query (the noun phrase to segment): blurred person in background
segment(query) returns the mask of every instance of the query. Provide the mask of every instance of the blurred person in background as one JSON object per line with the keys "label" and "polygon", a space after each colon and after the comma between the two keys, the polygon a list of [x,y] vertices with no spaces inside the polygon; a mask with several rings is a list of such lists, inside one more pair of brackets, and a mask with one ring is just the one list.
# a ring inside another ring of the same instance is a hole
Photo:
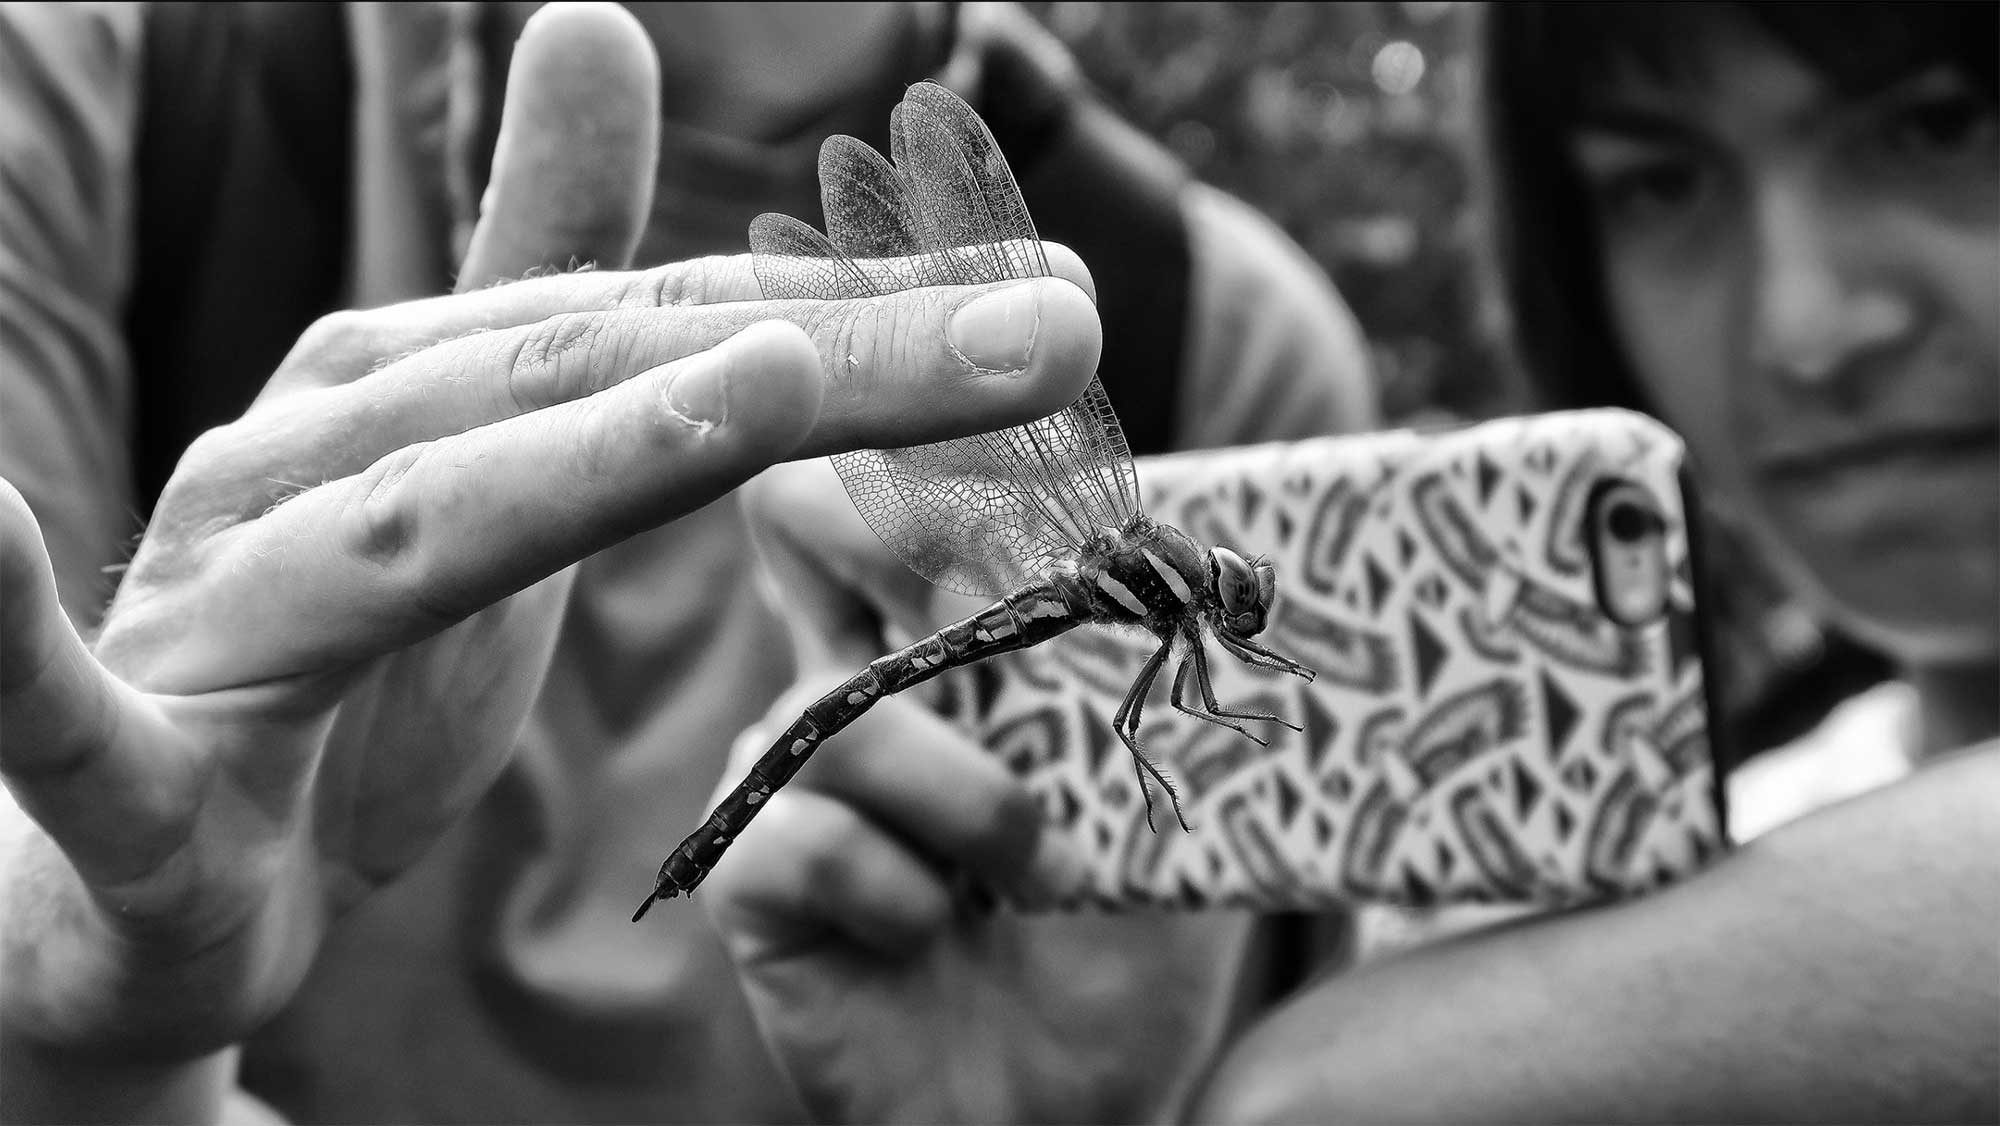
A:
{"label": "blurred person in background", "polygon": [[[1731,510],[1812,607],[1891,656],[1900,674],[1798,745],[1757,761],[1729,783],[1746,843],[1702,875],[1642,899],[1469,932],[1317,979],[1223,1048],[1189,1106],[1192,1121],[1990,1121],[2000,1114],[2000,817],[2000,501],[2000,147],[1993,5],[1518,5],[1485,13],[1482,112],[1499,271],[1528,370],[1550,406],[1623,405],[1650,409],[1686,434],[1709,501]],[[1018,878],[1036,827],[995,816],[1016,786],[993,762],[914,717],[873,725],[824,769],[779,792],[707,887],[767,1039],[822,1118],[1059,1118],[1078,1101],[1071,1061],[1032,1049],[1042,1005],[1018,988],[1016,958],[999,925],[943,910],[954,866]],[[804,468],[765,477],[754,490],[778,537],[801,519]],[[959,775],[939,802],[883,782],[921,768]],[[978,1078],[954,1090],[921,1083],[930,1074]]]}
{"label": "blurred person in background", "polygon": [[[691,478],[641,515],[619,508],[605,479],[583,479],[594,538],[566,527],[559,549],[531,540],[569,479],[558,472],[512,516],[467,497],[452,506],[471,552],[506,518],[499,560],[426,555],[394,605],[309,570],[197,564],[218,517],[305,534],[328,481],[429,433],[456,398],[346,393],[417,371],[458,390],[509,377],[509,343],[553,313],[588,313],[538,354],[573,383],[609,383],[661,341],[598,328],[623,305],[660,303],[704,326],[700,305],[755,297],[738,260],[648,276],[575,274],[482,290],[493,281],[593,262],[649,265],[741,249],[750,217],[769,209],[817,220],[816,148],[833,131],[878,143],[906,83],[935,76],[968,97],[993,124],[1043,230],[1083,254],[1107,333],[1102,373],[1140,451],[1363,429],[1375,416],[1359,335],[1335,293],[1295,246],[1240,202],[1191,181],[1167,155],[1095,104],[1060,48],[1008,5],[633,5],[637,23],[571,9],[521,68],[509,64],[537,5],[201,5],[0,7],[0,471],[32,511],[64,611],[99,647],[95,659],[55,644],[64,631],[26,615],[24,667],[9,670],[9,786],[51,835],[12,812],[0,865],[8,905],[0,1109],[8,1118],[189,1117],[235,1078],[281,1114],[306,1121],[781,1121],[806,1113],[765,1053],[714,933],[694,909],[626,919],[665,847],[703,813],[732,735],[763,711],[792,673],[783,630],[746,581],[748,544],[731,501],[696,509],[727,475]],[[1245,919],[1080,920],[1033,937],[1079,1028],[1192,1060],[1223,1035],[1263,937]],[[130,840],[176,799],[182,753],[204,786],[267,760],[287,780],[285,747],[327,758],[292,785],[252,771],[249,800],[165,820],[201,846],[168,902],[145,901],[130,863],[162,842]],[[306,653],[378,657],[392,608],[432,632],[582,551],[677,515],[451,631],[416,658],[376,659],[359,683],[286,680]],[[907,404],[864,404],[805,439],[806,452],[861,439],[899,445],[950,419],[914,393]],[[1089,1074],[1102,1117],[1146,1117],[1171,1096],[1131,1051]],[[51,652],[63,671],[110,663],[68,725],[33,712]],[[766,331],[717,354],[749,368],[800,372],[798,339]],[[34,606],[36,547],[9,508],[8,611]],[[199,712],[218,744],[146,743],[161,709]],[[103,577],[146,512],[148,537],[109,620]],[[128,746],[139,757],[66,777],[38,755]],[[230,693],[188,682],[189,649],[234,671]],[[189,919],[188,886],[236,905],[224,918]],[[739,472],[786,454],[793,434],[736,454]],[[487,412],[532,417],[547,405],[530,394]],[[964,403],[966,417],[1010,422],[1000,403]],[[1189,988],[1156,996],[1162,974]]]}

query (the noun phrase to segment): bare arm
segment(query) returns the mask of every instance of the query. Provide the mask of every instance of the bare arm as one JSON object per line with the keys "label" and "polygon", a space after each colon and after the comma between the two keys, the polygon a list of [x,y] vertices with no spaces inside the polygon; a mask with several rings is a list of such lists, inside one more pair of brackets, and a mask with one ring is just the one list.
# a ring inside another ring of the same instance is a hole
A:
{"label": "bare arm", "polygon": [[1987,743],[1901,783],[1810,816],[1757,840],[1695,882],[1625,905],[1536,921],[1415,951],[1316,986],[1266,1020],[1228,1053],[1193,1112],[1200,1121],[1690,1120],[1810,1119],[1991,1121],[2000,1111],[2000,748]]}

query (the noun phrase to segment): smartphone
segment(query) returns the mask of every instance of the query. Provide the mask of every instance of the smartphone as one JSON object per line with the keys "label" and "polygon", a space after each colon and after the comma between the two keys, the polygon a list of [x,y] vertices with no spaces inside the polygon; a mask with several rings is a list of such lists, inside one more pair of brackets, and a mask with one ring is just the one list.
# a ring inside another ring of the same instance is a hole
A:
{"label": "smartphone", "polygon": [[1227,708],[1278,715],[1301,727],[1245,723],[1266,745],[1173,708],[1164,676],[1147,701],[1139,739],[1178,787],[1186,831],[1158,792],[1144,794],[1111,722],[1156,639],[1089,627],[942,679],[935,705],[1013,767],[1038,797],[1062,855],[1031,892],[997,893],[1021,908],[1244,906],[1278,911],[1361,904],[1572,903],[1635,894],[1696,870],[1726,846],[1722,780],[1711,732],[1699,563],[1683,442],[1659,423],[1630,411],[1598,410],[1501,419],[1436,432],[1398,431],[1163,456],[1138,463],[1145,510],[1199,540],[1276,562],[1278,595],[1260,643],[1317,671],[1312,682],[1255,669],[1211,649],[1218,698]]}

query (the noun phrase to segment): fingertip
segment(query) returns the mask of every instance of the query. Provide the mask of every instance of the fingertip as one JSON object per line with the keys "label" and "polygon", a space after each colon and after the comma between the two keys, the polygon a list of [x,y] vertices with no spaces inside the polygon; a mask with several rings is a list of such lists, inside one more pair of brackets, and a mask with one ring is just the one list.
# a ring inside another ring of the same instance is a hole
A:
{"label": "fingertip", "polygon": [[1053,276],[1068,281],[1082,289],[1094,305],[1098,296],[1093,277],[1087,266],[1076,252],[1064,244],[1044,241],[1043,246]]}
{"label": "fingertip", "polygon": [[589,59],[594,66],[627,69],[657,85],[660,64],[642,22],[622,5],[604,0],[557,0],[539,7],[523,23],[512,64],[537,63],[547,58],[581,57]]}
{"label": "fingertip", "polygon": [[25,498],[11,482],[0,477],[0,577],[4,577],[7,591],[14,591],[17,582],[31,574],[37,554],[45,555],[44,543],[39,524]]}
{"label": "fingertip", "polygon": [[786,321],[773,320],[751,324],[723,342],[715,351],[721,366],[720,377],[727,382],[733,414],[727,421],[743,435],[754,435],[760,444],[790,452],[803,442],[817,422],[825,387],[817,349],[803,329]]}
{"label": "fingertip", "polygon": [[22,663],[37,659],[31,655],[41,647],[32,644],[39,634],[39,622],[46,613],[48,600],[54,598],[53,576],[40,526],[23,495],[9,482],[0,477],[0,684],[13,684],[26,672]]}
{"label": "fingertip", "polygon": [[1076,401],[1097,371],[1102,349],[1102,329],[1096,307],[1084,290],[1064,278],[1043,281],[1035,345],[1027,368],[1023,373],[1022,391],[1030,401],[1030,420],[1054,413]]}
{"label": "fingertip", "polygon": [[642,374],[637,382],[655,387],[670,430],[698,433],[713,452],[739,452],[768,464],[792,453],[816,423],[822,390],[816,354],[797,328],[774,321],[749,326],[705,351],[667,363]]}
{"label": "fingertip", "polygon": [[[102,740],[111,721],[114,682],[105,675],[64,612],[56,586],[55,575],[38,522],[24,496],[10,483],[0,478],[0,718],[8,739],[0,747],[0,760],[11,771],[53,770],[59,777],[102,750]],[[62,808],[61,794],[44,811]]]}
{"label": "fingertip", "polygon": [[819,353],[807,331],[790,321],[774,318],[753,323],[729,338],[729,346],[764,357],[773,363],[786,365],[787,369],[795,371],[804,382],[817,389],[819,385]]}

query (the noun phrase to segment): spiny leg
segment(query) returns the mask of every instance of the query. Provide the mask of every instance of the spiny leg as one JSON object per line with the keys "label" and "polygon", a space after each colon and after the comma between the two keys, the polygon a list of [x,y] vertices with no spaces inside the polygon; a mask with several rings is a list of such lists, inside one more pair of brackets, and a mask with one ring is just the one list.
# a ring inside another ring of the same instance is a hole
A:
{"label": "spiny leg", "polygon": [[1183,713],[1204,721],[1222,726],[1243,735],[1259,745],[1268,747],[1268,742],[1229,718],[1224,718],[1211,706],[1210,712],[1205,712],[1188,707],[1184,702],[1186,683],[1193,665],[1190,657],[1182,661],[1175,677],[1170,695],[1170,701],[1175,708]]}
{"label": "spiny leg", "polygon": [[1136,763],[1143,760],[1126,731],[1127,719],[1142,708],[1143,700],[1170,652],[1170,642],[1151,655],[1142,667],[1129,691],[1112,719],[1113,728],[1135,758],[1135,771],[1139,795],[1145,806],[1149,830],[1156,831],[1152,821],[1150,797],[1145,784],[1144,775]]}
{"label": "spiny leg", "polygon": [[1132,686],[1114,715],[1112,723],[1115,730],[1122,730],[1128,718],[1142,706],[1143,700],[1170,652],[1170,641],[1152,654],[1142,666]]}
{"label": "spiny leg", "polygon": [[1264,648],[1248,639],[1218,631],[1218,639],[1239,659],[1251,665],[1297,675],[1310,682],[1316,679],[1316,672],[1311,668]]}
{"label": "spiny leg", "polygon": [[1177,818],[1184,831],[1189,829],[1180,805],[1177,791],[1171,782],[1144,753],[1136,738],[1146,697],[1171,651],[1171,638],[1145,663],[1113,720],[1113,727],[1135,761],[1135,774],[1141,799],[1145,806],[1149,830],[1157,831],[1152,819],[1151,803],[1144,779],[1148,773],[1156,780],[1168,796]]}
{"label": "spiny leg", "polygon": [[1142,799],[1146,804],[1148,828],[1157,832],[1152,819],[1150,797],[1146,795],[1145,776],[1150,775],[1165,792],[1176,815],[1177,821],[1184,831],[1191,831],[1191,827],[1186,820],[1181,806],[1177,789],[1171,781],[1146,755],[1136,739],[1136,730],[1130,733],[1120,728],[1118,732],[1135,762],[1135,776],[1138,783]]}
{"label": "spiny leg", "polygon": [[1258,720],[1278,723],[1296,732],[1302,732],[1303,728],[1276,715],[1238,711],[1223,708],[1219,705],[1213,687],[1205,647],[1198,636],[1192,643],[1192,655],[1197,685],[1204,704],[1208,710],[1216,715],[1241,720]]}

